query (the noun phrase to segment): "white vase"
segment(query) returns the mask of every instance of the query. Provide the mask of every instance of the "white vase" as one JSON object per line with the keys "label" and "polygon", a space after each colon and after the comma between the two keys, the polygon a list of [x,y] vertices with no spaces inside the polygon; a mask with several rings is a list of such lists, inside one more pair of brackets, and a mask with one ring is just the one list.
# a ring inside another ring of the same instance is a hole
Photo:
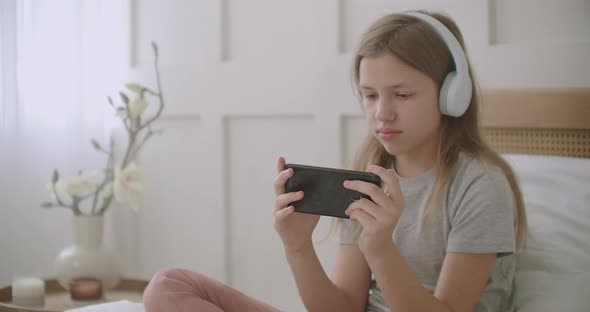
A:
{"label": "white vase", "polygon": [[116,286],[120,279],[120,266],[118,257],[113,251],[104,247],[102,243],[104,224],[104,216],[74,216],[72,220],[74,244],[63,249],[56,258],[55,265],[56,278],[59,284],[66,289],[69,289],[71,281],[76,278],[96,278],[102,282],[103,290],[107,290]]}

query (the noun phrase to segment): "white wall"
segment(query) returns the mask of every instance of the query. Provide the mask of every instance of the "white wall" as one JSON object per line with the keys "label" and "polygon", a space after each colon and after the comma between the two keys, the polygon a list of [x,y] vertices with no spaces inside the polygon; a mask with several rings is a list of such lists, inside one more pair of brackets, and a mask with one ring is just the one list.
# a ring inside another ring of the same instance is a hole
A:
{"label": "white wall", "polygon": [[[115,231],[115,245],[125,257],[125,268],[128,275],[137,275],[147,278],[164,267],[177,266],[199,271],[229,283],[284,310],[303,310],[282,253],[282,247],[272,227],[273,194],[272,187],[277,157],[284,154],[290,162],[340,167],[349,159],[365,131],[359,105],[353,99],[349,81],[350,53],[362,30],[376,17],[385,13],[414,8],[427,8],[448,13],[455,19],[463,31],[477,77],[482,88],[559,87],[590,86],[590,39],[586,34],[589,28],[590,3],[584,0],[544,1],[528,0],[517,3],[501,0],[480,1],[462,0],[432,1],[342,0],[301,0],[297,1],[241,0],[129,0],[131,11],[129,17],[129,70],[132,78],[153,82],[150,41],[155,39],[160,44],[164,93],[168,104],[160,126],[166,129],[165,134],[150,141],[141,157],[148,173],[151,191],[137,217],[123,211],[110,215]],[[317,247],[329,272],[335,245],[329,241]],[[328,220],[323,220],[315,238],[321,239],[329,226]]]}

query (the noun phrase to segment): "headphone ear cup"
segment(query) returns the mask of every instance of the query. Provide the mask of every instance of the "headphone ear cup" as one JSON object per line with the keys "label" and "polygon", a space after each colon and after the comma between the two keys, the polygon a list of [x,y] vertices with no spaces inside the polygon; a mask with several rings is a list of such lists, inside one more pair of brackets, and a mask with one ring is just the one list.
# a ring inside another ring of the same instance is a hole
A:
{"label": "headphone ear cup", "polygon": [[472,86],[470,77],[466,79],[457,75],[457,73],[453,71],[446,76],[441,86],[439,98],[439,109],[442,114],[454,117],[459,117],[465,113],[470,103],[472,95]]}
{"label": "headphone ear cup", "polygon": [[445,78],[440,88],[439,99],[439,106],[440,112],[444,115],[450,115],[450,110],[449,106],[451,102],[452,104],[454,99],[450,98],[450,94],[449,90],[457,73],[453,72],[449,72]]}

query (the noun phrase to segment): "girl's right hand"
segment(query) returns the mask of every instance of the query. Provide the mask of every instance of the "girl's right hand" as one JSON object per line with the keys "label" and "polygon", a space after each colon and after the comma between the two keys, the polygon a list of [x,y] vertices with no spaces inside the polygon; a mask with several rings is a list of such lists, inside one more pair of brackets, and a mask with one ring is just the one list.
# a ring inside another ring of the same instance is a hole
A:
{"label": "girl's right hand", "polygon": [[302,191],[289,193],[285,193],[285,185],[287,180],[293,176],[293,169],[284,170],[286,162],[282,156],[278,160],[278,164],[277,168],[278,174],[274,181],[274,189],[276,197],[274,216],[274,226],[282,241],[286,252],[297,252],[312,244],[312,234],[319,220],[320,215],[315,215],[295,212],[293,205],[287,206],[292,202],[302,199],[304,195]]}

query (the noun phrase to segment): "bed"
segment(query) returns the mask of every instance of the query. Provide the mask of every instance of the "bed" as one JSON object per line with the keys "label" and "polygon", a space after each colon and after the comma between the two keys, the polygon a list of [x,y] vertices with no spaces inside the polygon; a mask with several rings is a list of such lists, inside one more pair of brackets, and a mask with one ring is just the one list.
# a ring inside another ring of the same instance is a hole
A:
{"label": "bed", "polygon": [[590,89],[545,89],[541,90],[501,90],[483,93],[482,121],[487,139],[493,147],[503,155],[512,166],[521,186],[526,206],[529,228],[526,248],[518,255],[514,298],[517,312],[548,311],[590,311],[590,202]]}
{"label": "bed", "polygon": [[[506,158],[513,168],[522,188],[526,206],[529,226],[529,233],[526,247],[518,256],[514,296],[517,312],[546,311],[590,311],[590,212],[590,89],[539,89],[535,90],[499,90],[484,92],[481,119],[486,138],[492,146]],[[75,312],[135,312],[144,311],[140,303],[117,302],[106,305],[86,307]]]}

